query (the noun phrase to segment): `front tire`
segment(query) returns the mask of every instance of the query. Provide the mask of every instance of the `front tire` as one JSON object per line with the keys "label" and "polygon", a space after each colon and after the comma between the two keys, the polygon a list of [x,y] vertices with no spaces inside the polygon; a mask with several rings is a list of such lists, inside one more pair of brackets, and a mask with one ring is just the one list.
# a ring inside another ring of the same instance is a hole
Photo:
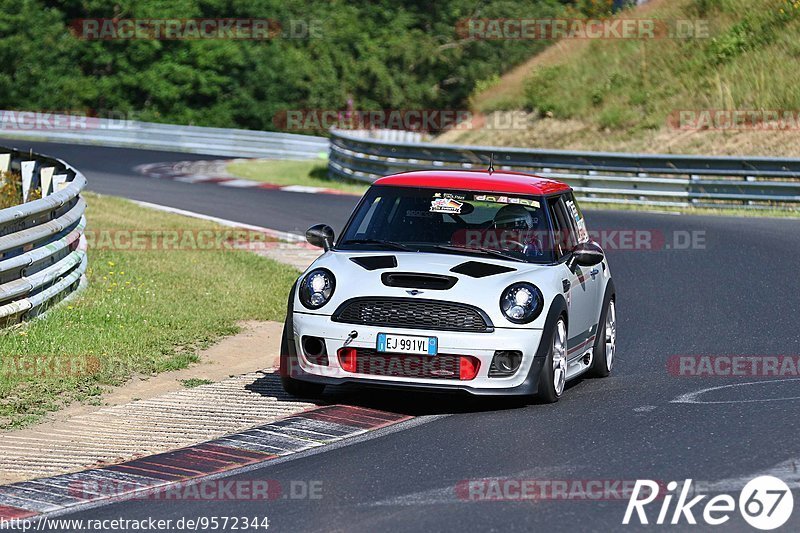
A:
{"label": "front tire", "polygon": [[539,376],[537,391],[538,396],[544,403],[556,403],[563,394],[566,382],[567,364],[567,329],[565,319],[561,315],[556,323],[545,362]]}
{"label": "front tire", "polygon": [[318,398],[323,394],[326,385],[297,380],[291,377],[290,372],[291,370],[289,366],[295,362],[290,360],[291,354],[287,331],[289,327],[289,321],[288,317],[283,329],[281,344],[280,370],[281,382],[284,391],[290,395],[300,398],[307,398],[311,399]]}
{"label": "front tire", "polygon": [[616,313],[615,302],[612,296],[605,308],[601,317],[602,328],[598,333],[598,337],[595,344],[594,349],[592,365],[590,372],[590,376],[603,378],[609,376],[614,365],[616,353]]}
{"label": "front tire", "polygon": [[325,385],[314,383],[300,381],[287,376],[282,376],[280,381],[285,392],[290,395],[299,398],[315,399],[321,397],[325,389]]}

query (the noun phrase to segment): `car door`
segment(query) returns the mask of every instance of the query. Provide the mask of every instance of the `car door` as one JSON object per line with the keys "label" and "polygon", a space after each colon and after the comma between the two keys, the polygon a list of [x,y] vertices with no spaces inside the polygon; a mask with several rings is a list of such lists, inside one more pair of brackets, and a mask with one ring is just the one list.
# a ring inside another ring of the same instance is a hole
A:
{"label": "car door", "polygon": [[582,222],[582,216],[576,205],[571,193],[566,193],[549,199],[548,204],[555,232],[554,244],[556,257],[563,274],[562,282],[565,289],[568,312],[568,355],[570,360],[579,357],[591,346],[596,334],[598,317],[597,304],[600,282],[599,265],[592,267],[582,267],[571,263],[572,252],[577,244],[588,240],[588,234]]}

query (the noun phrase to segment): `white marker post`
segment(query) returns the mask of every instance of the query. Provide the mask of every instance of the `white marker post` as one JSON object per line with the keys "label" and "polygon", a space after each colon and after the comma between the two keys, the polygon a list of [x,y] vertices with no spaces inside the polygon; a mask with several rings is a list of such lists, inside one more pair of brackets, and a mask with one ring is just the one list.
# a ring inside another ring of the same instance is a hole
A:
{"label": "white marker post", "polygon": [[52,182],[52,190],[54,193],[59,191],[64,188],[67,182],[68,175],[64,174],[53,175]]}
{"label": "white marker post", "polygon": [[23,203],[27,203],[37,162],[35,161],[23,161],[21,164],[22,192],[23,198]]}
{"label": "white marker post", "polygon": [[55,169],[54,167],[45,167],[40,170],[41,194],[42,198],[43,198],[49,195],[53,179],[53,176]]}

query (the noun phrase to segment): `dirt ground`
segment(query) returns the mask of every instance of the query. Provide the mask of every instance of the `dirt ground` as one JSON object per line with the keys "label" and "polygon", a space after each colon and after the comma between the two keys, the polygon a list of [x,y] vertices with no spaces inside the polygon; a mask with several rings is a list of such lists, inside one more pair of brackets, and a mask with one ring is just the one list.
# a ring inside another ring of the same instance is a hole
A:
{"label": "dirt ground", "polygon": [[68,427],[70,419],[109,407],[152,398],[185,388],[181,381],[191,379],[200,379],[215,382],[231,377],[278,366],[279,349],[283,324],[278,322],[267,322],[250,321],[239,324],[243,329],[240,333],[223,339],[217,344],[199,353],[200,363],[181,370],[151,375],[135,375],[124,385],[111,389],[103,395],[99,405],[75,404],[56,412],[48,414],[42,422],[31,427],[4,434],[23,436],[28,432],[41,433],[49,428]]}

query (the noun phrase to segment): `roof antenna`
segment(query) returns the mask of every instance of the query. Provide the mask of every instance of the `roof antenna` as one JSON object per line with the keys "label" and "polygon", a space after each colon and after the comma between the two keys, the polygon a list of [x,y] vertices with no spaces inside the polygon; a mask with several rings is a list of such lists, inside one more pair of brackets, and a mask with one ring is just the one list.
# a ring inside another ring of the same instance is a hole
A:
{"label": "roof antenna", "polygon": [[488,170],[489,175],[492,175],[495,170],[494,167],[494,154],[492,151],[490,154],[490,160]]}

